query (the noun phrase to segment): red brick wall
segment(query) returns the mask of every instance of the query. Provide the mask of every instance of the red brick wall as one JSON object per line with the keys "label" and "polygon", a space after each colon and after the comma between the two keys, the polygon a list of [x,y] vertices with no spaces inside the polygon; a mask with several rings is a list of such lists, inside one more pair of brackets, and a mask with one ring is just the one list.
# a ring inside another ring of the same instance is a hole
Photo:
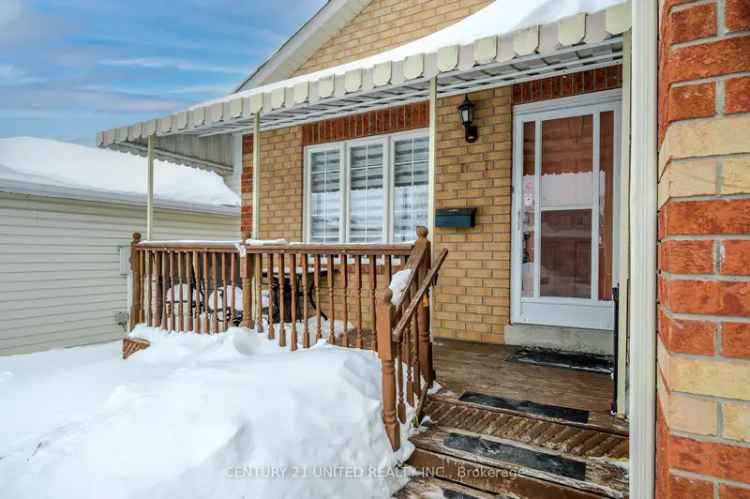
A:
{"label": "red brick wall", "polygon": [[341,117],[304,125],[302,131],[303,146],[348,140],[382,134],[386,134],[415,129],[429,127],[429,101],[421,102]]}
{"label": "red brick wall", "polygon": [[578,95],[622,87],[622,66],[618,65],[605,68],[601,68],[565,75],[530,81],[513,85],[512,96],[512,104],[515,105],[538,101]]}
{"label": "red brick wall", "polygon": [[252,215],[253,172],[252,165],[253,141],[253,135],[243,136],[242,148],[243,164],[241,179],[241,197],[242,201],[241,216],[241,232],[244,238],[248,238],[252,230]]}
{"label": "red brick wall", "polygon": [[659,400],[657,411],[657,498],[750,499],[750,239],[750,75],[750,0],[665,0],[662,6],[660,31],[659,126],[659,275],[658,366]]}

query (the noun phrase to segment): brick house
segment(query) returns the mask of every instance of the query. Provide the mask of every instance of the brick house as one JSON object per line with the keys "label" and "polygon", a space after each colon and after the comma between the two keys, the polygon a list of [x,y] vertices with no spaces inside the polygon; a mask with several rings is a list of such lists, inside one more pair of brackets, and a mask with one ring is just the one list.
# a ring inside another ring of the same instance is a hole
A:
{"label": "brick house", "polygon": [[[628,479],[630,496],[750,498],[750,198],[750,1],[738,0],[599,1],[591,12],[537,2],[506,14],[500,1],[476,0],[331,0],[231,95],[157,120],[101,132],[100,147],[142,148],[147,141],[167,154],[180,142],[234,137],[235,167],[242,175],[242,228],[249,237],[334,245],[398,243],[412,240],[415,226],[428,226],[433,252],[449,251],[429,308],[432,338],[473,342],[480,357],[501,348],[572,352],[615,359],[613,401],[618,422],[603,423],[605,430],[629,435],[630,475],[599,482],[587,475],[573,484],[544,475],[524,491],[475,482],[463,484],[481,492],[508,492],[523,497],[623,497],[629,489],[609,483]],[[465,105],[474,112],[469,123],[460,118],[458,110]],[[560,398],[567,389],[538,385]],[[608,437],[597,435],[589,450],[598,449]],[[483,366],[479,377],[500,377]],[[571,445],[558,452],[576,460]],[[558,370],[539,375],[564,378]],[[321,307],[335,307],[323,297]]]}

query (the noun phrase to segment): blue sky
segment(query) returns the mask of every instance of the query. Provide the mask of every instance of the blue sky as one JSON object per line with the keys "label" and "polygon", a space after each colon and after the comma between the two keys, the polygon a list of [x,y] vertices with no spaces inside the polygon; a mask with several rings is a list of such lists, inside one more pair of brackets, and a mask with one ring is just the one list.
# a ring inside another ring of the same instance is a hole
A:
{"label": "blue sky", "polygon": [[228,93],[323,4],[324,0],[275,0],[271,1],[211,0],[0,0],[0,137],[28,135],[93,144],[96,131],[163,115],[194,103]]}

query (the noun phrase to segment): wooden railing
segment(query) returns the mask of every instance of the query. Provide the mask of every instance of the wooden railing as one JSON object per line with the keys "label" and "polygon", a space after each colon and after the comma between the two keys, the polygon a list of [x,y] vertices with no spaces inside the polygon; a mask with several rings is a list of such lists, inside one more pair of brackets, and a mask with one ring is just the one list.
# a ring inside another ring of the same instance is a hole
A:
{"label": "wooden railing", "polygon": [[[141,242],[139,234],[134,234],[131,253],[132,289],[131,328],[140,323],[170,331],[205,333],[221,332],[236,324],[247,327],[292,350],[308,348],[324,337],[331,344],[379,351],[383,373],[384,420],[393,448],[400,447],[399,422],[406,422],[406,404],[415,407],[434,381],[430,335],[428,295],[447,252],[442,252],[433,267],[427,229],[419,226],[415,243],[378,245],[362,244],[247,244],[243,242]],[[391,283],[401,283],[402,296],[395,298]]]}
{"label": "wooden railing", "polygon": [[391,290],[386,291],[378,304],[378,314],[377,333],[383,380],[383,390],[384,422],[389,439],[394,449],[400,448],[400,423],[406,423],[406,403],[416,409],[430,388],[435,376],[433,363],[429,323],[429,293],[436,283],[439,270],[446,258],[448,251],[444,249],[434,263],[430,261],[430,250],[428,242],[422,261],[416,263],[409,282],[408,290],[399,308],[393,307]]}
{"label": "wooden railing", "polygon": [[140,234],[134,234],[131,250],[132,287],[132,302],[130,314],[131,328],[140,323],[170,331],[206,333],[215,333],[225,331],[230,327],[240,323],[242,311],[242,295],[239,274],[239,244],[231,242],[178,242],[140,241]]}

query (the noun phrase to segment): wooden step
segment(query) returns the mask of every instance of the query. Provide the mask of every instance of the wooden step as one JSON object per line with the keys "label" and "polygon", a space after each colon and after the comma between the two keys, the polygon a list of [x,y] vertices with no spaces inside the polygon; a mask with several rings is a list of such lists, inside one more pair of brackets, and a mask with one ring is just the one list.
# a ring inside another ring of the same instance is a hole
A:
{"label": "wooden step", "polygon": [[493,494],[499,498],[528,499],[600,499],[608,497],[594,493],[516,473],[510,470],[496,467],[438,452],[417,448],[410,458],[408,463],[426,474],[452,482],[460,482],[461,485],[480,491]]}
{"label": "wooden step", "polygon": [[515,441],[551,452],[565,454],[573,457],[606,459],[614,463],[625,464],[628,459],[628,437],[618,433],[613,433],[573,424],[567,424],[540,418],[522,416],[511,411],[482,407],[456,400],[446,400],[430,396],[425,402],[424,413],[428,416],[432,425],[488,435],[501,439]]}
{"label": "wooden step", "polygon": [[543,418],[524,416],[515,412],[437,396],[430,396],[425,401],[424,412],[427,416],[426,430],[410,438],[416,449],[409,463],[426,474],[503,497],[556,498],[626,498],[628,487],[627,461],[628,457],[628,437],[615,431],[603,431],[573,423],[564,423]]}

